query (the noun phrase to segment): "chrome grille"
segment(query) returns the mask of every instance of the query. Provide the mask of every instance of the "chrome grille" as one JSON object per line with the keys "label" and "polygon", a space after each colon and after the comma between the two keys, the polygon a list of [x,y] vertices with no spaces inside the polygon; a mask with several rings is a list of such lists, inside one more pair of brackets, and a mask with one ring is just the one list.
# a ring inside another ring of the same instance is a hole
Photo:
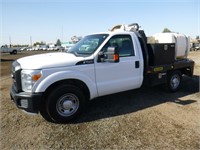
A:
{"label": "chrome grille", "polygon": [[14,61],[12,65],[12,74],[11,74],[13,81],[13,83],[15,91],[20,92],[21,90],[21,76],[20,78],[21,73],[21,69],[20,64],[16,61]]}

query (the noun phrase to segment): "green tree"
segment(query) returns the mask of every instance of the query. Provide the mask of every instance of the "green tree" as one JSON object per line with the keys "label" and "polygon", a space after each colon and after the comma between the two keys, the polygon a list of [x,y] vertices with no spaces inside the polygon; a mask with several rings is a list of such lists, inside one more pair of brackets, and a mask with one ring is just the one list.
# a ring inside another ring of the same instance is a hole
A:
{"label": "green tree", "polygon": [[45,42],[41,41],[42,42],[36,42],[32,45],[34,46],[41,45],[45,45]]}
{"label": "green tree", "polygon": [[163,33],[168,33],[172,31],[167,28],[164,28],[163,31]]}
{"label": "green tree", "polygon": [[40,45],[40,42],[35,42],[33,45],[33,46]]}
{"label": "green tree", "polygon": [[57,46],[61,46],[61,42],[59,38],[56,43]]}

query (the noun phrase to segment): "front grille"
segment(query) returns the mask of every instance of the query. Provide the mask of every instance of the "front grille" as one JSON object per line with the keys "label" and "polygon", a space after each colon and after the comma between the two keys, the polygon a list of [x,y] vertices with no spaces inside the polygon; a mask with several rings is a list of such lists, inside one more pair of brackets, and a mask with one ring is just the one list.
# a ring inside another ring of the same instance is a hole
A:
{"label": "front grille", "polygon": [[12,65],[12,75],[14,88],[16,92],[21,92],[22,91],[21,80],[21,70],[22,70],[19,63],[16,61],[14,61]]}

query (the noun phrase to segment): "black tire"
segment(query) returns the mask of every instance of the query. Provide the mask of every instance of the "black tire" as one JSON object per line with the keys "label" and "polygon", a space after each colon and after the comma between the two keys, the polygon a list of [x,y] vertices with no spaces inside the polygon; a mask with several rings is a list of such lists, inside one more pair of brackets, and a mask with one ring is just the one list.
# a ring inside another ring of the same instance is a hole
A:
{"label": "black tire", "polygon": [[46,107],[46,114],[50,117],[45,118],[46,120],[50,118],[57,123],[66,123],[70,122],[79,116],[84,110],[86,106],[86,100],[84,95],[82,91],[77,87],[73,85],[59,85],[51,91],[47,98]]}
{"label": "black tire", "polygon": [[12,54],[17,54],[17,50],[13,50]]}
{"label": "black tire", "polygon": [[169,73],[168,72],[167,83],[167,90],[170,92],[175,92],[179,90],[181,83],[182,79],[182,75],[180,71],[177,70]]}
{"label": "black tire", "polygon": [[46,100],[45,102],[46,98],[47,97],[44,97],[41,102],[40,105],[40,113],[42,116],[46,121],[54,123],[55,122],[50,116],[47,111],[46,104]]}

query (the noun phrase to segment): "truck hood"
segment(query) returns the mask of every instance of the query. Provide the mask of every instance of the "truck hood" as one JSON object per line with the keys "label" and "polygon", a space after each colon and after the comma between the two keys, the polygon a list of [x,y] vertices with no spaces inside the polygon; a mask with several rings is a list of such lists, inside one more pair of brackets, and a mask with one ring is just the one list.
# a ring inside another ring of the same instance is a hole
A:
{"label": "truck hood", "polygon": [[22,58],[21,58],[17,60],[20,65],[22,69],[42,69],[47,68],[62,67],[75,65],[78,62],[84,60],[84,57],[77,57],[73,54],[67,53],[63,53],[59,52],[61,53],[51,53],[35,55]]}

